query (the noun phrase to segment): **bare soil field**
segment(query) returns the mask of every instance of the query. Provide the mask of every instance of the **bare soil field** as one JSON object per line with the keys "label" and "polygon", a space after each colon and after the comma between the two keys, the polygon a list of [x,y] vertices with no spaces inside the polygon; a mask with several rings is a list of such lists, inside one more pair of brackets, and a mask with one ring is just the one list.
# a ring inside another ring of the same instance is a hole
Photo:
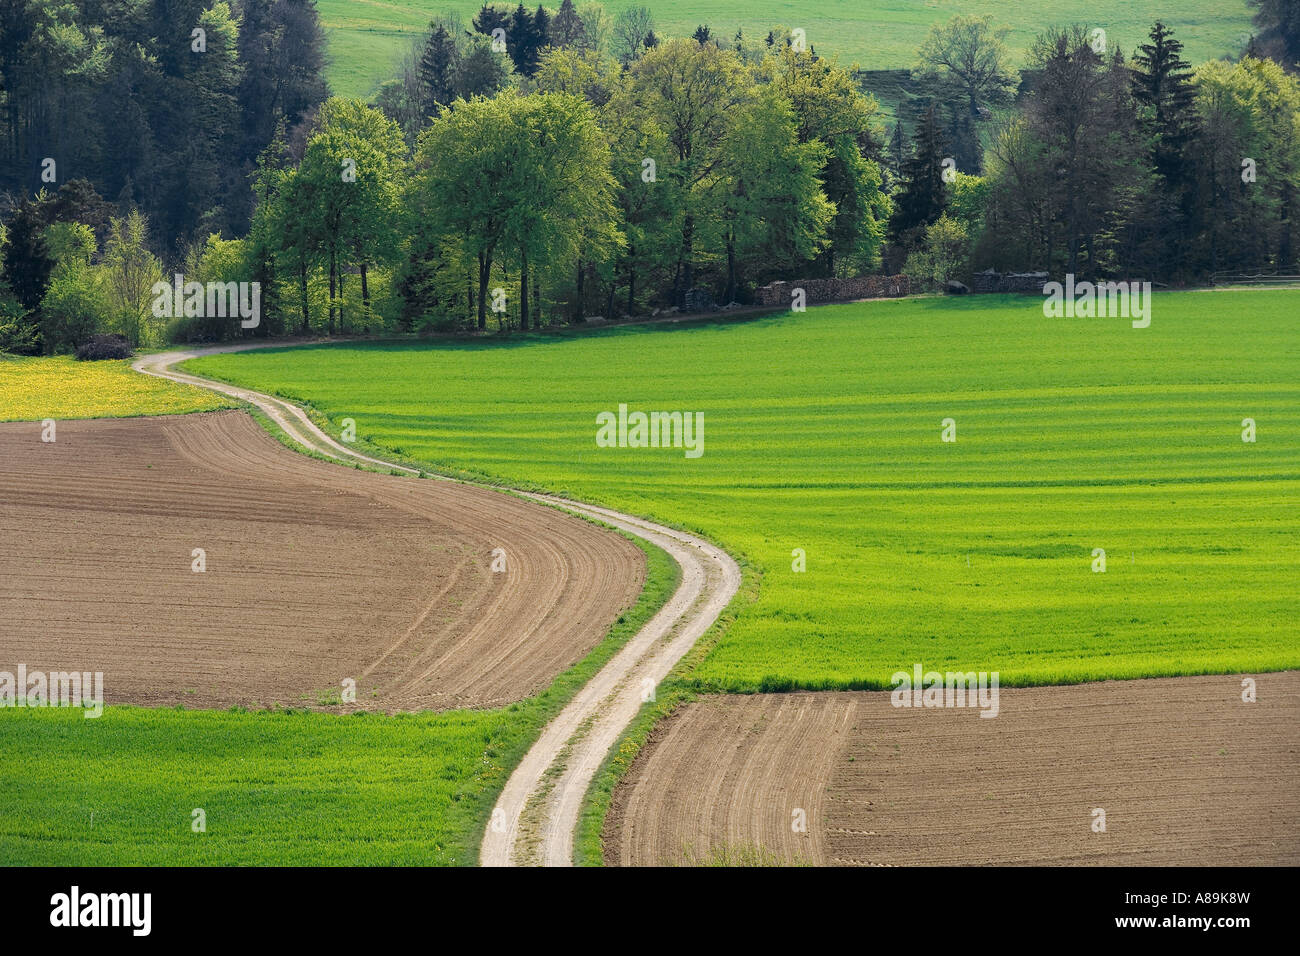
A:
{"label": "bare soil field", "polygon": [[[1242,702],[1242,675],[1103,682],[1069,686],[1002,689],[1000,716],[981,719],[978,710],[893,708],[887,692],[779,694],[707,697],[683,706],[659,726],[616,793],[603,838],[608,865],[664,865],[750,858],[818,865],[1295,865],[1300,863],[1300,671],[1256,675],[1258,701]],[[1097,809],[1105,811],[1105,832],[1094,830]],[[796,831],[797,810],[806,815],[806,832]]]}
{"label": "bare soil field", "polygon": [[[241,410],[189,416],[58,422],[56,442],[42,443],[40,423],[0,423],[0,670],[103,671],[105,702],[199,707],[337,705],[344,678],[356,680],[357,707],[387,711],[499,706],[535,693],[599,642],[620,612],[633,605],[645,579],[644,555],[633,543],[593,524],[515,497],[467,485],[355,471],[302,456],[280,445]],[[206,571],[192,570],[194,548],[206,551]],[[505,572],[492,571],[494,548],[505,550]]]}

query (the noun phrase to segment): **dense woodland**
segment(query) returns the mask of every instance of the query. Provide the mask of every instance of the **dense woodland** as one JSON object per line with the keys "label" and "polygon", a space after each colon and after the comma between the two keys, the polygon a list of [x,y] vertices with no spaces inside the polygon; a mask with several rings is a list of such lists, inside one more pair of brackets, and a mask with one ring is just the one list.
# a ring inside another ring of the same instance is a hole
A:
{"label": "dense woodland", "polygon": [[[137,345],[285,334],[524,329],[594,317],[749,301],[755,287],[775,279],[902,272],[931,288],[987,268],[1194,284],[1224,270],[1296,271],[1300,190],[1300,3],[1255,0],[1257,32],[1237,58],[1188,65],[1176,34],[1158,22],[1137,50],[1121,51],[1085,25],[1046,28],[1029,51],[1009,51],[997,22],[963,15],[934,27],[919,48],[913,77],[927,94],[909,119],[888,117],[855,71],[818,52],[815,39],[779,24],[758,34],[659,36],[647,7],[608,14],[599,4],[487,5],[470,21],[439,15],[369,102],[329,97],[324,35],[311,0],[0,0],[0,349],[17,352],[68,351],[98,332],[118,332]],[[179,273],[188,281],[260,283],[261,323],[248,333],[226,317],[154,314],[152,286]]]}

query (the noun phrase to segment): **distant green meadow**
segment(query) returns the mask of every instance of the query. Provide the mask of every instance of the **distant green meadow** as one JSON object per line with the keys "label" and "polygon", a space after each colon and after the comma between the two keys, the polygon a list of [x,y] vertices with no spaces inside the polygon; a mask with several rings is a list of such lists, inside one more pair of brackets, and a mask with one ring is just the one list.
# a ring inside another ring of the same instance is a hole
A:
{"label": "distant green meadow", "polygon": [[[706,534],[748,563],[759,592],[690,676],[700,690],[887,688],[892,673],[914,667],[999,671],[1003,684],[1036,684],[1147,676],[1282,669],[1300,666],[1295,597],[1300,565],[1300,291],[1236,291],[1155,294],[1150,328],[1134,329],[1126,318],[1048,319],[1038,297],[923,298],[826,307],[748,321],[619,327],[587,334],[537,334],[503,339],[339,345],[214,356],[186,363],[190,370],[307,402],[334,425],[353,417],[360,437],[431,467],[561,492]],[[691,460],[681,448],[597,447],[597,416],[622,404],[632,411],[704,412],[704,454]],[[941,441],[942,422],[955,421],[956,442]],[[1256,442],[1241,440],[1246,418],[1255,421]]]}
{"label": "distant green meadow", "polygon": [[[909,68],[930,26],[959,14],[991,14],[996,22],[1012,28],[1007,42],[1019,62],[1038,32],[1048,27],[1080,22],[1107,30],[1107,41],[1130,53],[1146,36],[1157,17],[1170,26],[1185,45],[1184,58],[1193,63],[1240,52],[1251,30],[1250,9],[1244,0],[1065,0],[1037,4],[1029,17],[1023,0],[828,0],[814,5],[794,0],[608,0],[603,4],[611,17],[628,6],[649,6],[660,36],[689,35],[703,23],[728,42],[740,28],[750,37],[762,39],[774,25],[805,29],[809,43],[822,55],[836,54],[846,67],[856,62],[868,70]],[[330,87],[338,95],[367,97],[395,74],[397,62],[413,40],[423,35],[432,16],[448,9],[460,14],[468,26],[483,0],[365,0],[317,0],[328,41]],[[559,0],[546,4],[554,11]],[[524,4],[532,12],[536,2]]]}

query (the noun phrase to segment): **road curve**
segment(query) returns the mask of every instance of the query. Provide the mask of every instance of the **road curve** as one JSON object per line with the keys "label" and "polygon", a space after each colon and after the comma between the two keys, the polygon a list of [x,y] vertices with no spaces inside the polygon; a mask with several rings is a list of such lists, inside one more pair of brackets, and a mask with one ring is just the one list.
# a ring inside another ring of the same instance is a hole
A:
{"label": "road curve", "polygon": [[[607,662],[551,721],[511,775],[491,815],[479,852],[482,866],[535,865],[572,866],[574,841],[583,799],[602,762],[618,738],[669,671],[717,619],[738,590],[742,576],[736,563],[726,552],[697,537],[629,515],[552,495],[516,492],[536,501],[604,522],[664,549],[681,569],[679,586],[661,610]],[[177,362],[206,355],[269,347],[272,343],[243,343],[167,352],[139,357],[132,367],[142,373],[214,390],[256,406],[301,446],[342,462],[360,462],[413,474],[418,470],[353,451],[321,430],[299,405],[276,397],[171,369]]]}

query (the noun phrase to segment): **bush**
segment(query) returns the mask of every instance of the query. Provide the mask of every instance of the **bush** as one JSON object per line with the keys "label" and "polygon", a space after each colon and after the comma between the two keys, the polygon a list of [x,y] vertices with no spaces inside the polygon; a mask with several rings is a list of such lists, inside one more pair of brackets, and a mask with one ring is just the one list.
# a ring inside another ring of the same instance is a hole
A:
{"label": "bush", "polygon": [[125,336],[118,334],[102,334],[94,336],[76,350],[75,357],[79,361],[96,360],[124,359],[132,357],[133,351]]}
{"label": "bush", "polygon": [[48,353],[74,350],[90,340],[100,327],[100,318],[109,311],[94,269],[82,263],[75,262],[57,269],[43,301],[41,327],[44,346]]}
{"label": "bush", "polygon": [[39,329],[36,323],[32,322],[26,312],[16,300],[0,293],[0,351],[21,355],[36,355],[41,353],[41,339]]}

